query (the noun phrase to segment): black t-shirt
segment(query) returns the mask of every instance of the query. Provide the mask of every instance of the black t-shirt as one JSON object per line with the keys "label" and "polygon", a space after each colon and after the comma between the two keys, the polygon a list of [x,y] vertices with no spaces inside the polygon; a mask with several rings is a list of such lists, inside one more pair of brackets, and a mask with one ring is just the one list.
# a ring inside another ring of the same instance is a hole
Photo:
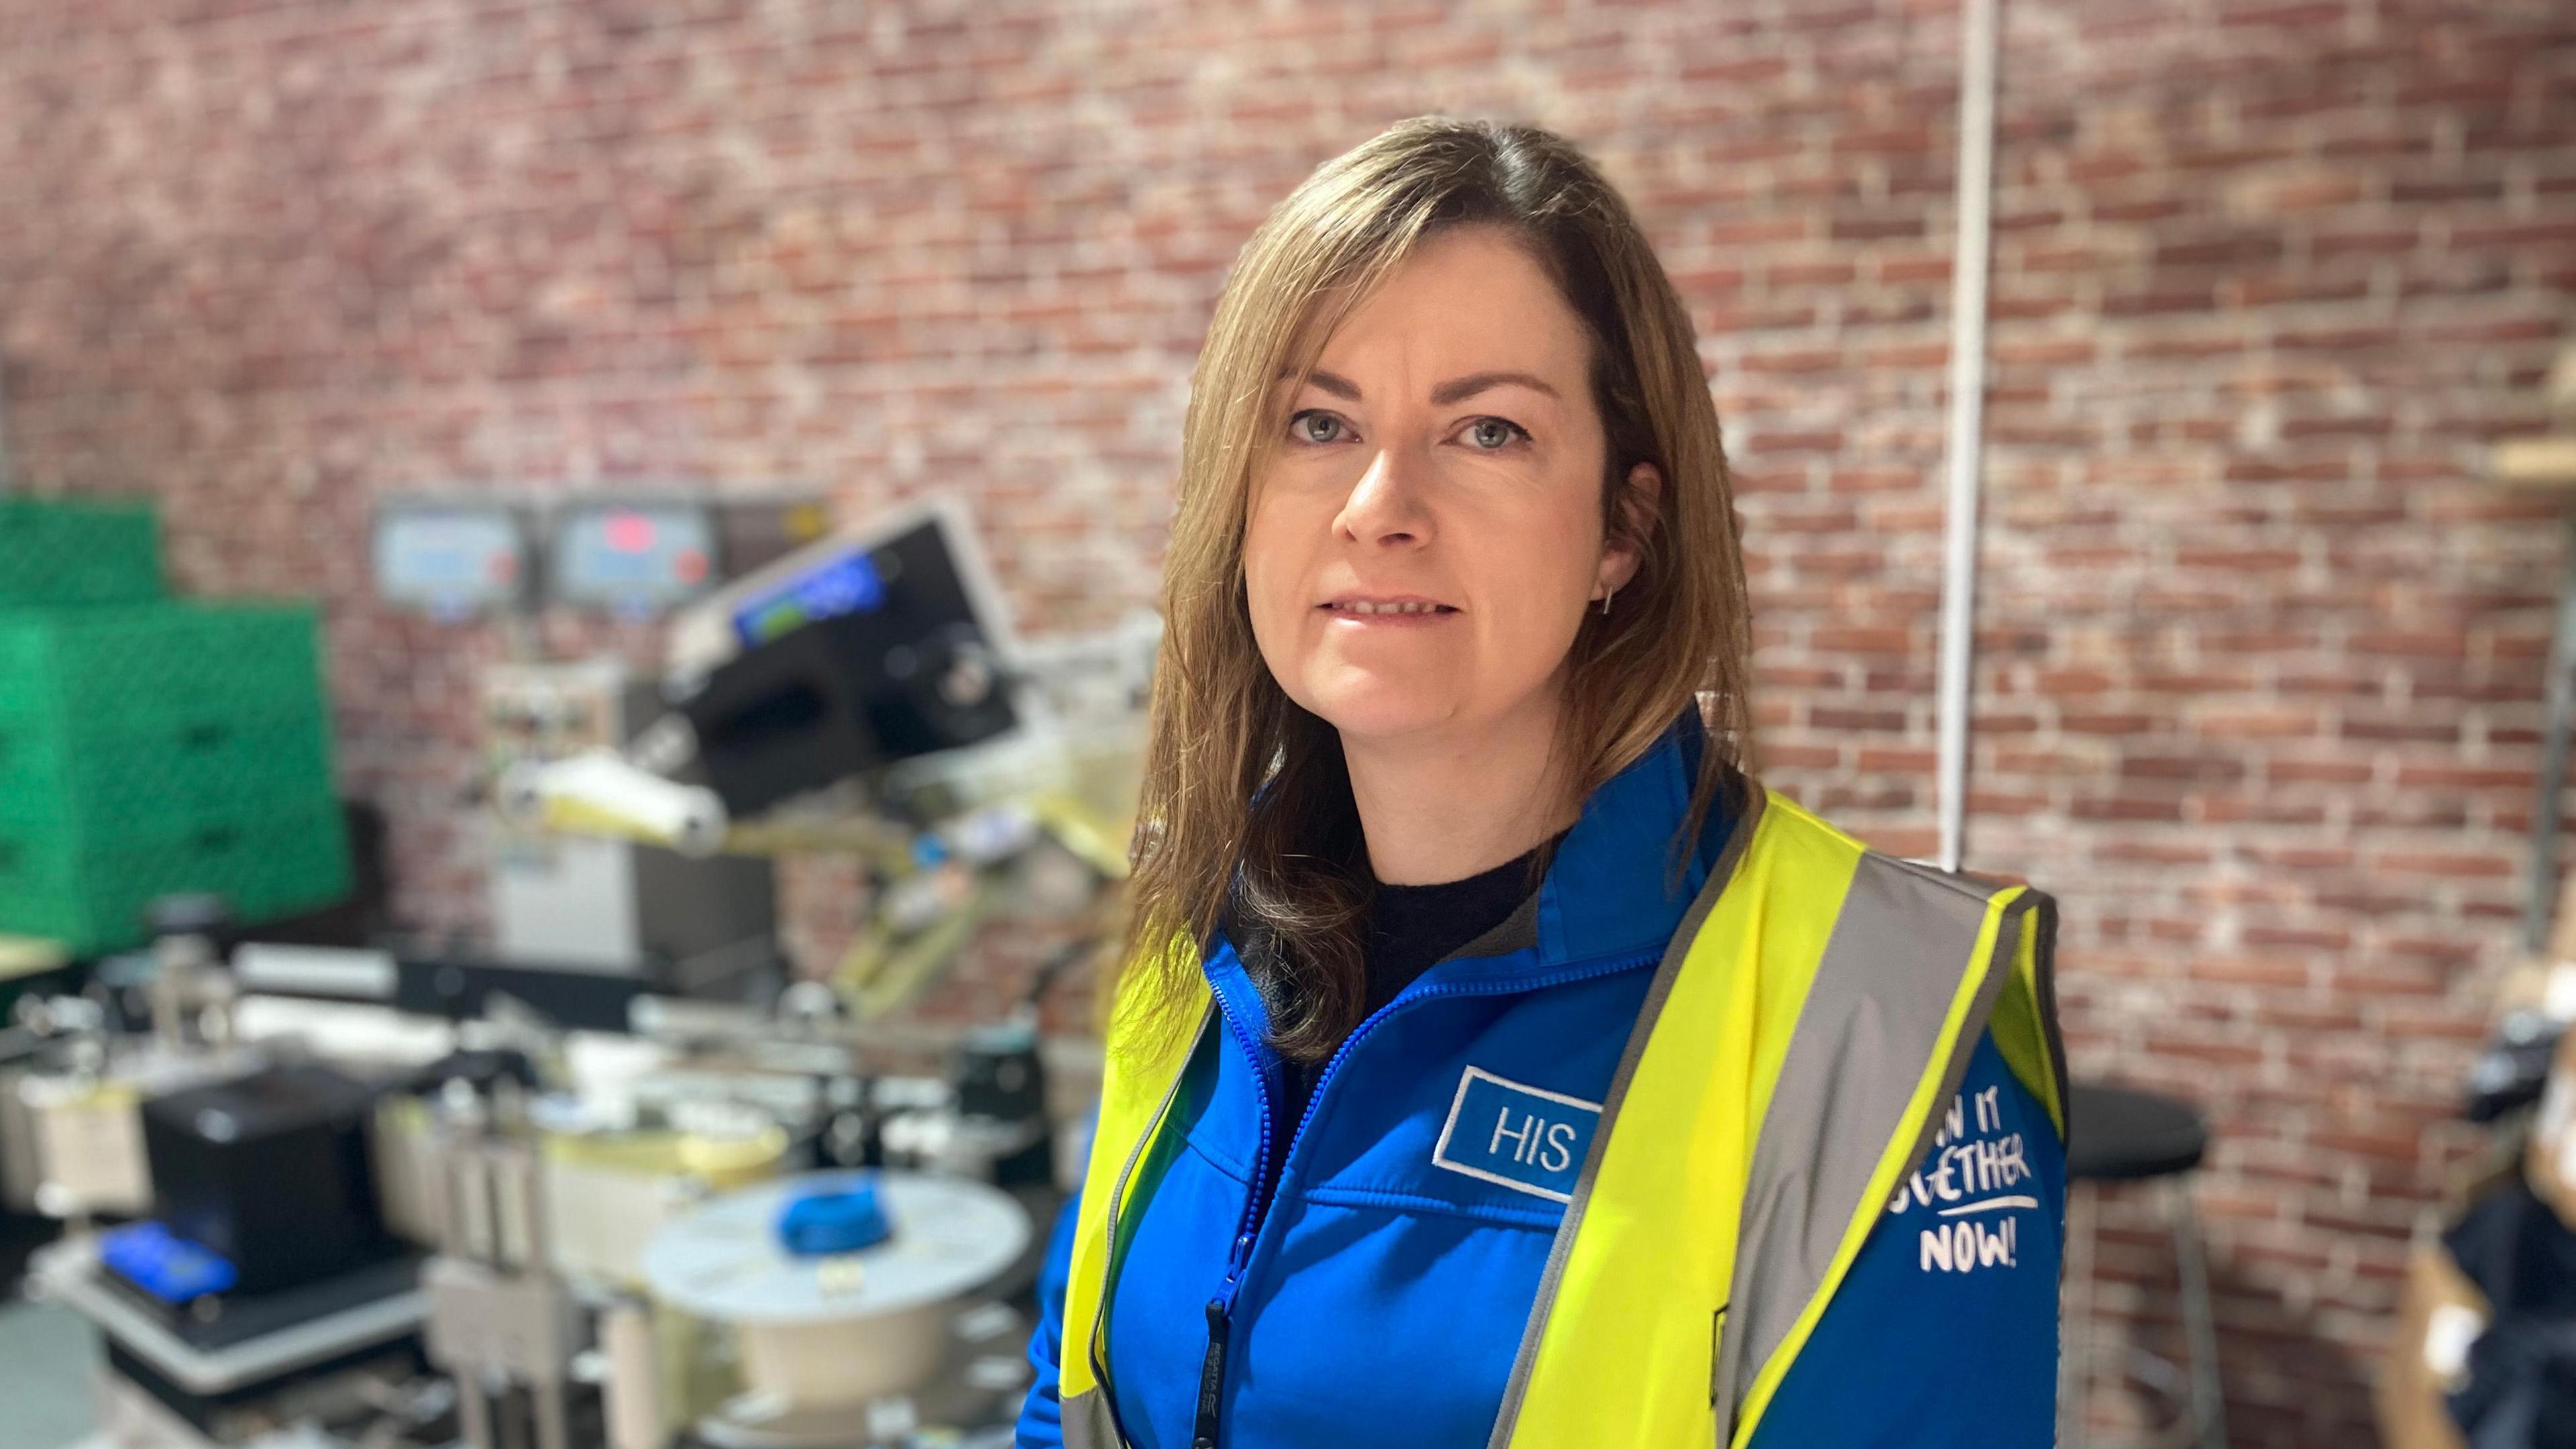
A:
{"label": "black t-shirt", "polygon": [[[1494,868],[1457,881],[1417,885],[1376,885],[1366,929],[1364,1018],[1383,1007],[1427,969],[1509,918],[1530,892],[1529,872],[1534,855],[1564,839],[1561,831],[1548,843]],[[1294,1131],[1324,1064],[1289,1060],[1284,1063],[1287,1099],[1281,1119],[1284,1129]]]}

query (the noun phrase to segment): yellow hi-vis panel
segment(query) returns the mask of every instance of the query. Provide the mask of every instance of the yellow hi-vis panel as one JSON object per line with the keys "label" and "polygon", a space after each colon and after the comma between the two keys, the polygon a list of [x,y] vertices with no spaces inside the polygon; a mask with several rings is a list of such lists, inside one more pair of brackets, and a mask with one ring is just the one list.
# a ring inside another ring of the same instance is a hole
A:
{"label": "yellow hi-vis panel", "polygon": [[[1167,1040],[1145,1042],[1119,1028],[1129,1020],[1137,1003],[1123,999],[1113,1010],[1102,1098],[1070,1256],[1059,1385],[1060,1398],[1068,1402],[1099,1387],[1093,1367],[1102,1296],[1114,1252],[1125,1246],[1111,1241],[1109,1217],[1147,1144],[1147,1138],[1178,1085],[1200,1032],[1166,1033]],[[1192,978],[1186,1008],[1201,1027],[1213,996],[1203,979]],[[1170,949],[1195,955],[1195,947],[1184,937],[1176,937]]]}
{"label": "yellow hi-vis panel", "polygon": [[[1777,794],[1767,796],[1746,850],[1696,931],[1676,945],[1688,953],[1660,1010],[1640,1015],[1646,1042],[1625,1092],[1605,1104],[1606,1143],[1533,1362],[1508,1442],[1516,1446],[1709,1446],[1715,1441],[1708,1389],[1716,1344],[1715,1306],[1725,1303],[1737,1245],[1737,1212],[1758,1131],[1801,1009],[1864,848]],[[1677,1302],[1704,1306],[1677,1314]]]}

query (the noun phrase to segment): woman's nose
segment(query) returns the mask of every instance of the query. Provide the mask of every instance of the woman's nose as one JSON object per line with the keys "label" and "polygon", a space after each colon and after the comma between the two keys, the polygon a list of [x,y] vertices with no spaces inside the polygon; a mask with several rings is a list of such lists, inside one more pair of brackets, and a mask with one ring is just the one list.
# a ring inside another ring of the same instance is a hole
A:
{"label": "woman's nose", "polygon": [[1403,448],[1385,448],[1377,452],[1353,487],[1335,521],[1336,530],[1357,542],[1425,542],[1430,534],[1428,513],[1423,504],[1418,473],[1421,465]]}

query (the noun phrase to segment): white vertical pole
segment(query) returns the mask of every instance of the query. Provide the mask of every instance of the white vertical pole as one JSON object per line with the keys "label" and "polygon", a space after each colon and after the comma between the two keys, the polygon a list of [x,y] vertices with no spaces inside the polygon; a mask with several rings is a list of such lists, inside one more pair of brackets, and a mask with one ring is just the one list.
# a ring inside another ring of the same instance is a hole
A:
{"label": "white vertical pole", "polygon": [[1957,191],[1958,233],[1954,259],[1947,451],[1946,549],[1938,679],[1938,799],[1941,869],[1957,871],[1963,848],[1969,702],[1971,694],[1977,525],[1981,466],[1981,428],[1992,189],[1993,117],[1996,80],[1997,0],[1968,0],[1963,31]]}

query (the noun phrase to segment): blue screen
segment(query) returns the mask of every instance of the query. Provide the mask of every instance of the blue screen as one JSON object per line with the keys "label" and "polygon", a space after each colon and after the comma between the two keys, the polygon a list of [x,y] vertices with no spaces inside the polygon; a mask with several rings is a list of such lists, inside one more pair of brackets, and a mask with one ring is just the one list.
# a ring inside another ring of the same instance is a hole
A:
{"label": "blue screen", "polygon": [[855,549],[760,594],[734,611],[735,632],[746,646],[754,646],[780,636],[804,624],[841,615],[872,610],[883,604],[885,592],[882,580],[866,554]]}

